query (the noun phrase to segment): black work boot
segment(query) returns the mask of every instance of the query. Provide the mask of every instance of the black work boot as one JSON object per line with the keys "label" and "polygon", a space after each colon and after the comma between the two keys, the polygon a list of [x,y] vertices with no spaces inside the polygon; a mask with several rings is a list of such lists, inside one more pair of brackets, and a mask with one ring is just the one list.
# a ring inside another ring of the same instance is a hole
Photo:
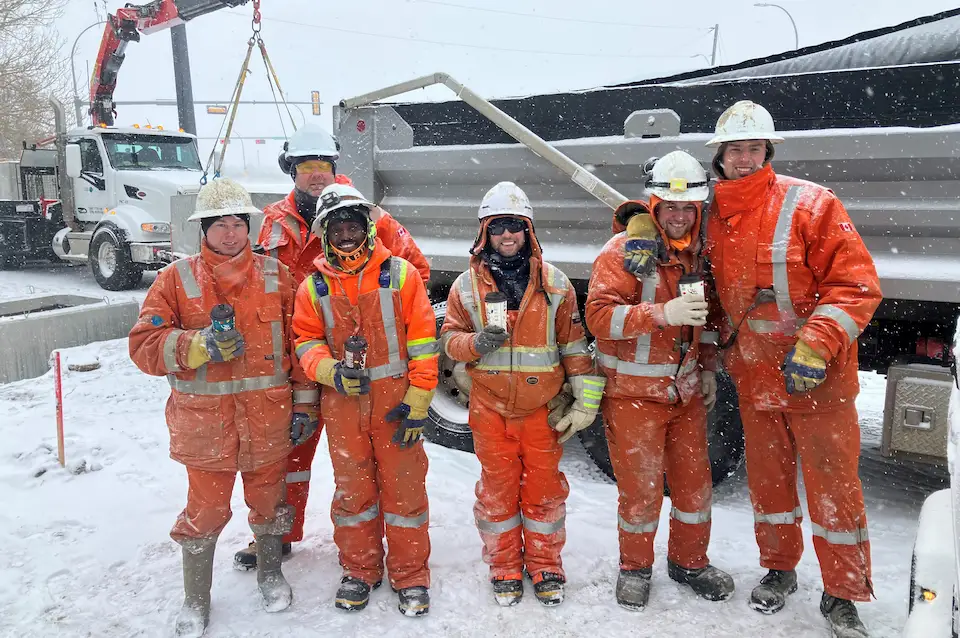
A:
{"label": "black work boot", "polygon": [[784,606],[788,595],[797,591],[797,577],[795,571],[784,571],[771,569],[761,580],[760,584],[752,590],[749,602],[749,607],[764,614],[773,614],[781,610]]}
{"label": "black work boot", "polygon": [[726,601],[733,595],[735,587],[732,577],[725,572],[709,564],[703,568],[695,569],[688,569],[668,561],[668,574],[671,579],[679,583],[689,585],[698,596],[710,601]]}
{"label": "black work boot", "polygon": [[359,611],[363,609],[368,605],[371,589],[377,589],[380,585],[382,581],[378,581],[371,586],[359,579],[349,576],[344,576],[341,580],[341,585],[336,594],[335,605],[337,608],[349,611]]}
{"label": "black work boot", "polygon": [[411,617],[423,616],[429,613],[430,600],[428,588],[421,586],[415,586],[402,589],[398,591],[399,601],[398,609],[404,616]]}
{"label": "black work boot", "polygon": [[854,603],[848,600],[834,597],[824,592],[821,599],[820,608],[821,612],[830,624],[834,638],[869,638],[867,631],[860,619]]}
{"label": "black work boot", "polygon": [[522,575],[519,575],[502,578],[498,578],[491,581],[495,599],[498,605],[502,607],[507,607],[519,604],[523,595],[523,584]]}
{"label": "black work boot", "polygon": [[632,611],[642,611],[648,603],[651,584],[652,568],[644,568],[636,570],[620,570],[616,586],[616,597],[618,605]]}
{"label": "black work boot", "polygon": [[565,595],[564,586],[565,581],[563,577],[557,574],[548,572],[543,572],[534,578],[534,588],[537,599],[545,606],[554,606],[562,603]]}
{"label": "black work boot", "polygon": [[[247,547],[236,552],[234,556],[234,569],[241,571],[248,571],[256,569],[257,564],[256,541],[251,541]],[[292,551],[292,543],[282,543],[282,557],[287,557]]]}

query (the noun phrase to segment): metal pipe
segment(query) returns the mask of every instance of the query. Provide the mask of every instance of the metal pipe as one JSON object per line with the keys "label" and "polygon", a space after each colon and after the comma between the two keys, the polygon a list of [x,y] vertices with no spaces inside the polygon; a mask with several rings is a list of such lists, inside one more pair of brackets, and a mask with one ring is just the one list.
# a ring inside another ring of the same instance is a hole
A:
{"label": "metal pipe", "polygon": [[572,181],[614,210],[627,199],[627,198],[542,139],[515,119],[447,74],[438,72],[433,74],[390,86],[349,99],[341,100],[339,105],[343,109],[352,109],[368,105],[378,100],[437,84],[442,84],[448,87],[462,100],[530,150],[556,167],[570,177]]}
{"label": "metal pipe", "polygon": [[193,134],[197,133],[193,98],[192,83],[190,69],[187,36],[185,23],[170,28],[171,38],[178,111],[179,126],[186,132]]}
{"label": "metal pipe", "polygon": [[777,4],[769,3],[755,3],[754,7],[771,7],[778,8],[786,14],[792,25],[795,37],[795,50],[799,48],[798,30],[793,17],[787,9]]}

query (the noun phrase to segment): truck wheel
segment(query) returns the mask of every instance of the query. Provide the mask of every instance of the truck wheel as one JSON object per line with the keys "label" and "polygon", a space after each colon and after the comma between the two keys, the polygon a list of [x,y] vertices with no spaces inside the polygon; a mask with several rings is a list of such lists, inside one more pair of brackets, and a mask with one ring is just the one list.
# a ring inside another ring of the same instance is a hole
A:
{"label": "truck wheel", "polygon": [[[474,449],[472,435],[468,422],[468,407],[471,384],[463,363],[448,358],[442,350],[439,356],[439,381],[437,389],[428,411],[428,419],[425,429],[425,437],[432,442],[453,449],[473,453]],[[446,313],[446,302],[433,304],[436,321],[437,336],[442,326]]]}
{"label": "truck wheel", "polygon": [[[735,387],[732,380],[726,372],[721,371],[717,376],[718,386],[718,397],[716,409],[708,415],[707,427],[708,445],[713,485],[717,485],[737,470],[743,461],[744,453],[743,430]],[[606,440],[603,419],[599,417],[594,424],[579,433],[582,442],[587,453],[607,476],[615,480]]]}
{"label": "truck wheel", "polygon": [[131,260],[129,247],[121,241],[116,231],[110,228],[105,228],[96,232],[90,244],[89,251],[89,260],[92,272],[97,282],[104,290],[119,291],[132,289],[140,283],[143,272],[142,268]]}

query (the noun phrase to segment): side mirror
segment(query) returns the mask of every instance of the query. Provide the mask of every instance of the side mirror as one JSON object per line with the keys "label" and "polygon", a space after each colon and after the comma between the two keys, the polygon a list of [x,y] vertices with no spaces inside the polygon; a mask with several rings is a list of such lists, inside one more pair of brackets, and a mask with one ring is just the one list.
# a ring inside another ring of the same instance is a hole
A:
{"label": "side mirror", "polygon": [[65,147],[65,159],[67,176],[71,178],[79,178],[81,175],[82,166],[81,159],[81,152],[78,144],[67,144]]}

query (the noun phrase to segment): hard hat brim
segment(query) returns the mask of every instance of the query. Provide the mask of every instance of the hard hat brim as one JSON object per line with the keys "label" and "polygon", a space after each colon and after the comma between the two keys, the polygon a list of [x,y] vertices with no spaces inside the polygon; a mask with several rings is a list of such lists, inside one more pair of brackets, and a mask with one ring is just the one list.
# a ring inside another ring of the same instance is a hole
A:
{"label": "hard hat brim", "polygon": [[368,217],[376,205],[366,200],[360,199],[344,199],[337,204],[320,212],[315,219],[311,227],[311,232],[318,236],[322,234],[323,226],[330,214],[340,209],[351,207],[363,207],[367,209]]}
{"label": "hard hat brim", "polygon": [[658,188],[649,188],[648,192],[663,201],[688,202],[701,202],[707,200],[709,196],[709,186],[700,186],[681,192]]}
{"label": "hard hat brim", "polygon": [[251,206],[245,206],[241,207],[233,207],[218,209],[210,209],[195,212],[187,218],[187,221],[198,221],[208,218],[243,215],[253,215],[261,212],[258,208]]}
{"label": "hard hat brim", "polygon": [[784,142],[784,138],[774,133],[760,133],[755,132],[751,133],[729,133],[715,136],[705,143],[705,147],[715,148],[726,142],[754,140],[762,140],[769,141],[774,144],[778,144]]}
{"label": "hard hat brim", "polygon": [[525,211],[523,213],[516,210],[501,209],[499,210],[494,210],[484,211],[478,215],[478,219],[481,220],[499,216],[509,216],[527,219],[533,221],[532,214]]}

